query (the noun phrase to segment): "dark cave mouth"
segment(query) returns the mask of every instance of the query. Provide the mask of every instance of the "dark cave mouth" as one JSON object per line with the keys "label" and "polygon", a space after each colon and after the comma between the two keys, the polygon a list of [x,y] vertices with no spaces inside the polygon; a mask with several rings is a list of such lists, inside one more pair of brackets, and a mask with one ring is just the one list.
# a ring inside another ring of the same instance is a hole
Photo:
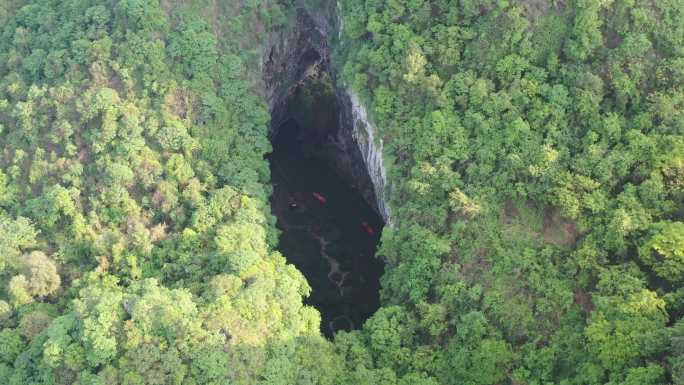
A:
{"label": "dark cave mouth", "polygon": [[312,288],[312,292],[306,303],[317,308],[322,316],[321,330],[330,339],[336,331],[358,329],[379,307],[380,278],[384,271],[384,263],[374,255],[384,223],[374,208],[368,204],[354,182],[340,174],[339,167],[335,162],[339,152],[334,139],[340,132],[340,105],[337,101],[330,77],[324,74],[296,87],[286,103],[287,111],[286,119],[272,130],[273,153],[269,156],[273,187],[271,206],[281,232],[279,248],[283,255],[303,273]]}

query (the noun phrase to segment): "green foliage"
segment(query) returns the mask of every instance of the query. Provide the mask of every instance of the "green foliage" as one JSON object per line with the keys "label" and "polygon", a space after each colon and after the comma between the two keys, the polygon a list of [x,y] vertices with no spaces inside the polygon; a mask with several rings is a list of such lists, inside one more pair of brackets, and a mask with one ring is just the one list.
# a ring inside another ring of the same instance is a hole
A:
{"label": "green foliage", "polygon": [[32,296],[43,297],[53,294],[59,288],[61,280],[54,262],[49,259],[43,252],[35,251],[23,257],[24,273],[29,281],[29,290]]}
{"label": "green foliage", "polygon": [[[241,43],[262,44],[266,31],[231,31],[238,22],[283,23],[283,5],[242,1],[216,5],[225,14],[206,17],[208,2],[168,2],[132,0],[63,2],[40,0],[0,5],[0,176],[0,370],[0,384],[253,384],[268,371],[280,375],[277,362],[287,361],[299,382],[334,383],[337,361],[330,344],[319,336],[320,316],[301,301],[311,290],[302,275],[274,251],[275,232],[267,201],[269,174],[264,155],[271,149],[266,136],[268,115],[249,78],[259,74],[246,64],[253,59]],[[316,350],[319,361],[305,359]]]}
{"label": "green foliage", "polygon": [[640,248],[640,255],[642,260],[646,263],[661,277],[673,282],[680,282],[684,277],[684,223],[680,222],[659,222],[652,226],[654,235],[647,239],[646,244]]}
{"label": "green foliage", "polygon": [[487,338],[489,326],[483,315],[477,312],[472,312],[463,316],[457,327],[458,335],[452,339],[443,355],[443,371],[440,376],[442,383],[451,384],[496,384],[506,378],[513,356],[510,346],[503,340],[491,337]]}
{"label": "green foliage", "polygon": [[[643,288],[643,281],[633,274],[638,271],[633,267],[612,268],[602,273],[598,284],[599,292],[594,301],[597,307],[592,316],[591,322],[585,330],[590,346],[590,351],[595,354],[603,367],[609,370],[613,377],[622,375],[628,366],[641,363],[644,358],[651,357],[666,350],[667,338],[663,331],[667,317],[664,308],[665,303],[653,292]],[[634,369],[634,376],[647,375],[648,370]]]}
{"label": "green foliage", "polygon": [[[675,370],[663,357],[680,362],[666,347],[667,326],[682,317],[681,282],[682,161],[681,77],[673,65],[682,59],[681,23],[674,21],[684,10],[678,2],[643,3],[628,1],[516,2],[510,1],[346,1],[340,4],[343,35],[337,51],[343,83],[363,99],[374,123],[375,137],[382,139],[390,188],[385,193],[391,207],[393,226],[384,230],[379,252],[389,263],[383,279],[382,298],[386,306],[400,305],[409,313],[403,322],[415,333],[409,362],[429,361],[423,370],[443,383],[524,383],[533,384],[666,383]],[[468,342],[464,333],[471,325],[477,337]],[[383,356],[371,351],[369,361]]]}
{"label": "green foliage", "polygon": [[[268,112],[259,85],[260,55],[269,28],[292,27],[296,7],[302,6],[324,18],[335,4],[317,1],[12,0],[0,3],[0,383],[6,384],[506,384],[658,384],[683,382],[684,246],[684,93],[684,9],[679,1],[581,0],[561,2],[469,0],[351,0],[339,2],[341,34],[334,39],[338,76],[364,102],[384,151],[392,225],[385,228],[379,253],[388,264],[382,280],[382,308],[358,331],[338,333],[332,343],[319,337],[319,313],[301,302],[311,290],[304,277],[275,250],[277,235],[269,209]],[[322,76],[316,90],[300,102],[312,104],[333,98],[333,77]]]}
{"label": "green foliage", "polygon": [[3,272],[6,268],[14,266],[18,264],[22,249],[29,248],[35,245],[38,233],[33,227],[31,223],[27,218],[19,217],[14,220],[0,213],[0,243],[0,272]]}
{"label": "green foliage", "polygon": [[0,333],[0,361],[5,364],[12,364],[25,347],[25,344],[19,332],[10,328],[4,328]]}

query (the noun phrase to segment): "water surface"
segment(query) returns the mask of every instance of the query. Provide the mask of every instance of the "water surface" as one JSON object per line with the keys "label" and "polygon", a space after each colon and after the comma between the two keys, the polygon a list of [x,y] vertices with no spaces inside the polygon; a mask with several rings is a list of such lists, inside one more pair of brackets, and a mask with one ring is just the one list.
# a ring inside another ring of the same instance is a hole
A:
{"label": "water surface", "polygon": [[347,330],[359,328],[363,323],[379,306],[379,279],[383,272],[383,263],[374,256],[383,223],[381,219],[365,201],[358,192],[349,186],[316,154],[319,145],[315,138],[306,135],[294,121],[290,120],[279,129],[277,137],[273,141],[274,152],[269,157],[274,188],[272,199],[272,209],[278,220],[278,228],[282,231],[279,248],[289,262],[293,264],[304,274],[312,288],[312,295],[305,301],[319,310],[322,317],[321,331],[329,337],[337,330]]}

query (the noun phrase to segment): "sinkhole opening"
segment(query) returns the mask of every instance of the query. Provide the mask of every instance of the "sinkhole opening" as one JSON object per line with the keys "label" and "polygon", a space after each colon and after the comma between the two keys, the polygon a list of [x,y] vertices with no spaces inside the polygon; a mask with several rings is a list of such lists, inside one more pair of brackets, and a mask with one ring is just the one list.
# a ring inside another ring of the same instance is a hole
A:
{"label": "sinkhole opening", "polygon": [[[279,248],[289,262],[293,264],[305,275],[313,291],[305,303],[317,308],[322,315],[321,331],[330,339],[336,331],[358,329],[379,307],[380,278],[384,270],[384,263],[374,256],[384,223],[382,219],[364,198],[357,184],[342,175],[335,163],[335,157],[340,155],[334,139],[342,134],[339,130],[348,129],[340,126],[339,106],[328,75],[323,74],[308,80],[295,88],[286,101],[287,111],[285,118],[272,131],[273,152],[269,156],[273,187],[271,206],[281,232]],[[364,161],[358,157],[350,155],[343,163]]]}

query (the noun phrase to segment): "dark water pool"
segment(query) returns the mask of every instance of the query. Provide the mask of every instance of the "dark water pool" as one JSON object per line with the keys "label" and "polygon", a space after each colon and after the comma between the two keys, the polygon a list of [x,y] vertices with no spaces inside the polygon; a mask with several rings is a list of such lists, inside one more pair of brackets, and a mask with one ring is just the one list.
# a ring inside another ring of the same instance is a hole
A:
{"label": "dark water pool", "polygon": [[271,203],[273,212],[278,217],[278,228],[282,231],[279,248],[289,262],[293,264],[304,274],[312,288],[312,295],[305,301],[319,310],[322,316],[321,330],[326,336],[331,337],[335,331],[357,329],[379,306],[379,279],[383,272],[383,262],[374,256],[383,224],[381,219],[355,190],[346,184],[315,153],[316,142],[309,139],[294,121],[290,120],[280,127],[277,137],[273,141],[274,152],[269,156],[274,190]]}

